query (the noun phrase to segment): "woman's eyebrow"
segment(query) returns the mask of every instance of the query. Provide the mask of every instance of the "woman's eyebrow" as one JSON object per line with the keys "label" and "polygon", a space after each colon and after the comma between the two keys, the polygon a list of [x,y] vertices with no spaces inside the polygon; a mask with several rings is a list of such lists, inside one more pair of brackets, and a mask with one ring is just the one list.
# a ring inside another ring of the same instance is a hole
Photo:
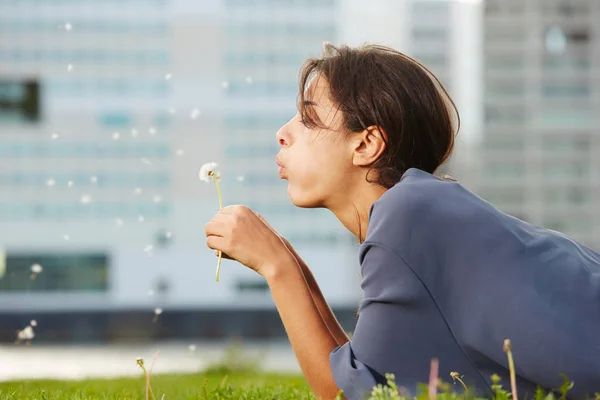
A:
{"label": "woman's eyebrow", "polygon": [[311,100],[305,100],[304,103],[306,105],[315,106],[319,105],[317,103]]}

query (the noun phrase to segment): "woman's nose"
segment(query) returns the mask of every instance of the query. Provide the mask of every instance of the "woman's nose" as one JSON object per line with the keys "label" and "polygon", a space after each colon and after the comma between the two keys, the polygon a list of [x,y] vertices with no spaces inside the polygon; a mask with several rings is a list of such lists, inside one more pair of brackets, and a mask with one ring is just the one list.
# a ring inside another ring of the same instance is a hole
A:
{"label": "woman's nose", "polygon": [[284,147],[288,145],[289,144],[287,139],[286,138],[288,135],[285,133],[286,131],[287,124],[280,128],[276,134],[276,139],[280,147]]}

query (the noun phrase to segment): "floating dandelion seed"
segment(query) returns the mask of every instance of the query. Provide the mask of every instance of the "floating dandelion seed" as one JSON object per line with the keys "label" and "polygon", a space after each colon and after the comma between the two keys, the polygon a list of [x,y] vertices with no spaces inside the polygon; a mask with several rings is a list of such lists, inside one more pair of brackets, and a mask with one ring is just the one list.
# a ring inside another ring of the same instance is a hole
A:
{"label": "floating dandelion seed", "polygon": [[172,74],[171,73],[167,73],[166,75],[165,73],[165,78],[166,80],[170,80],[172,78]]}
{"label": "floating dandelion seed", "polygon": [[51,135],[52,140],[53,139],[54,140],[58,138],[59,136],[58,134],[54,133]]}
{"label": "floating dandelion seed", "polygon": [[39,274],[43,271],[43,267],[39,264],[33,264],[31,267],[31,273],[30,278],[31,280],[35,280],[38,274]]}
{"label": "floating dandelion seed", "polygon": [[236,180],[240,182],[244,181],[245,177],[243,176],[239,176],[235,179],[238,179]]}
{"label": "floating dandelion seed", "polygon": [[168,111],[170,114],[174,114],[176,113],[176,109],[172,107],[171,108],[170,107]]}
{"label": "floating dandelion seed", "polygon": [[142,158],[141,161],[141,162],[145,164],[150,165],[152,164],[151,161],[146,158]]}
{"label": "floating dandelion seed", "polygon": [[36,320],[32,320],[31,319],[30,324],[32,327],[36,327],[37,326],[37,322]]}
{"label": "floating dandelion seed", "polygon": [[156,309],[155,307],[154,313],[153,322],[156,322],[158,319],[159,315],[161,315],[163,311],[162,308],[157,307]]}
{"label": "floating dandelion seed", "polygon": [[[222,199],[219,182],[220,176],[217,169],[217,164],[213,162],[203,164],[199,172],[199,179],[205,182],[210,182],[211,178],[213,180],[216,186],[218,196],[219,204],[219,209],[222,209]],[[216,273],[216,281],[219,282],[219,274],[222,258],[222,253],[220,250],[218,253],[218,257]]]}
{"label": "floating dandelion seed", "polygon": [[63,236],[64,240],[68,241],[70,240],[70,236],[66,234]]}
{"label": "floating dandelion seed", "polygon": [[81,204],[86,205],[91,203],[92,201],[92,197],[89,195],[83,195],[80,199]]}
{"label": "floating dandelion seed", "polygon": [[247,76],[246,78],[246,82],[249,84],[252,84],[253,82],[253,78],[251,76]]}
{"label": "floating dandelion seed", "polygon": [[72,64],[68,64],[67,68],[67,72],[68,70],[69,72],[73,70],[73,66]]}
{"label": "floating dandelion seed", "polygon": [[141,223],[144,222],[145,219],[143,215],[139,215],[138,217],[138,221]]}
{"label": "floating dandelion seed", "polygon": [[196,345],[191,344],[188,346],[188,350],[191,352],[195,352],[196,350]]}
{"label": "floating dandelion seed", "polygon": [[131,136],[135,138],[137,138],[139,134],[138,130],[136,129],[132,129],[131,132]]}
{"label": "floating dandelion seed", "polygon": [[120,138],[120,133],[118,132],[114,132],[112,138],[113,136],[113,140],[119,140]]}
{"label": "floating dandelion seed", "polygon": [[134,189],[134,194],[138,195],[142,194],[143,191],[142,188],[139,187]]}
{"label": "floating dandelion seed", "polygon": [[153,245],[147,245],[144,249],[145,252],[151,252],[153,249]]}
{"label": "floating dandelion seed", "polygon": [[183,156],[184,154],[184,150],[182,149],[177,149],[176,151],[176,155],[179,156]]}
{"label": "floating dandelion seed", "polygon": [[117,218],[115,222],[117,226],[121,227],[122,225],[123,227],[124,223],[123,219],[119,218]]}
{"label": "floating dandelion seed", "polygon": [[162,197],[160,195],[156,195],[153,197],[153,201],[156,203],[158,203],[162,201]]}
{"label": "floating dandelion seed", "polygon": [[154,295],[154,291],[153,290],[149,290],[148,292],[148,296],[153,296]]}
{"label": "floating dandelion seed", "polygon": [[63,26],[66,31],[70,32],[72,29],[72,24],[67,22],[68,23],[63,24],[65,25]]}
{"label": "floating dandelion seed", "polygon": [[227,89],[229,86],[229,82],[227,81],[223,81],[222,84],[221,83],[223,89]]}
{"label": "floating dandelion seed", "polygon": [[98,182],[98,178],[96,176],[92,176],[90,179],[90,181],[92,184],[96,184]]}
{"label": "floating dandelion seed", "polygon": [[53,179],[51,178],[46,181],[46,185],[49,187],[54,187],[56,183],[57,182]]}
{"label": "floating dandelion seed", "polygon": [[74,182],[72,181],[68,181],[67,185],[70,189],[74,184]]}
{"label": "floating dandelion seed", "polygon": [[191,110],[190,114],[190,118],[193,119],[197,119],[200,115],[201,113],[199,109],[197,108],[195,108]]}
{"label": "floating dandelion seed", "polygon": [[172,238],[172,232],[169,231],[165,233],[165,237],[168,238]]}
{"label": "floating dandelion seed", "polygon": [[157,131],[155,127],[151,127],[149,128],[149,132],[151,135],[155,135],[157,132]]}
{"label": "floating dandelion seed", "polygon": [[23,341],[25,341],[28,348],[31,344],[31,340],[35,337],[35,334],[32,326],[29,325],[22,330],[17,331],[17,339],[14,343],[18,345]]}

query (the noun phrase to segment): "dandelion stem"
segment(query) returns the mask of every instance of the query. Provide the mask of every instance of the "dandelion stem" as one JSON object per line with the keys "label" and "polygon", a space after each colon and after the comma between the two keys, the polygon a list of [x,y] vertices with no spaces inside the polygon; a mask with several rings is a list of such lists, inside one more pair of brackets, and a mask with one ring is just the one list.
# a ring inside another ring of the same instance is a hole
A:
{"label": "dandelion stem", "polygon": [[505,339],[504,344],[504,350],[507,354],[510,374],[511,387],[512,391],[512,400],[518,400],[517,395],[516,375],[514,361],[512,353],[511,342],[509,339]]}
{"label": "dandelion stem", "polygon": [[[218,196],[219,204],[219,209],[223,209],[222,201],[222,197],[219,183],[219,179],[218,176],[213,174],[212,176],[216,186]],[[219,274],[221,265],[222,257],[222,251],[218,251],[218,257],[216,273],[216,282],[220,281],[219,280]]]}

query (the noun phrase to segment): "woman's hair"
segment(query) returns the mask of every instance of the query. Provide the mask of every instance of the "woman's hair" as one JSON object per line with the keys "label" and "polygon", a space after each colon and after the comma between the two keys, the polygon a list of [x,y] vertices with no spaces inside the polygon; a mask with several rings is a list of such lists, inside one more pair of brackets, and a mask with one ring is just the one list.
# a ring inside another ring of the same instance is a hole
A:
{"label": "woman's hair", "polygon": [[[310,101],[315,99],[307,98],[307,86],[311,78],[317,75],[327,81],[332,101],[338,106],[342,114],[344,130],[348,132],[359,132],[374,126],[381,129],[387,136],[385,152],[371,167],[377,171],[377,183],[386,188],[394,186],[408,168],[417,168],[433,174],[451,155],[454,145],[454,137],[460,125],[460,119],[456,106],[438,79],[424,66],[417,61],[393,49],[378,45],[365,45],[355,48],[325,44],[322,58],[307,59],[300,70],[298,108],[304,122],[307,126],[325,128],[312,109]],[[456,131],[453,122],[453,113],[457,121]]]}

